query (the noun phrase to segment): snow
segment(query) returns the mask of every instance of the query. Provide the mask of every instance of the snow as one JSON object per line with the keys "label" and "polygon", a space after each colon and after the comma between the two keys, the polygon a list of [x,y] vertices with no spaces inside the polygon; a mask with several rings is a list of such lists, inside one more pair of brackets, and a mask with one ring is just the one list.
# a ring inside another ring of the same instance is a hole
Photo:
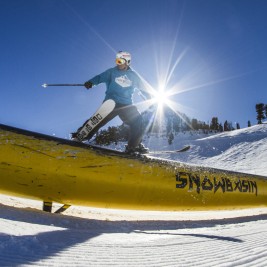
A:
{"label": "snow", "polygon": [[167,140],[152,140],[152,152],[154,150],[174,149],[178,147],[182,147],[189,144],[191,146],[190,153],[182,153],[165,155],[165,158],[186,162],[189,162],[198,165],[208,166],[221,169],[224,169],[262,175],[267,175],[266,163],[267,155],[267,124],[262,124],[243,129],[211,135],[200,133],[186,132],[188,133],[181,133],[177,135],[171,147],[167,145]]}
{"label": "snow", "polygon": [[[41,211],[42,202],[0,195],[0,241],[0,266],[7,266],[152,266],[266,266],[267,258],[267,232],[266,228],[267,218],[267,208],[261,206],[256,209],[227,211],[171,212],[151,212],[101,209],[82,207],[72,207],[63,214],[50,214]],[[217,134],[207,134],[190,132],[178,134],[175,138],[173,144],[169,146],[166,138],[151,137],[146,139],[145,144],[149,146],[151,150],[169,150],[190,144],[191,148],[189,152],[159,155],[166,158],[201,165],[267,176],[267,124],[263,124],[244,129]]]}

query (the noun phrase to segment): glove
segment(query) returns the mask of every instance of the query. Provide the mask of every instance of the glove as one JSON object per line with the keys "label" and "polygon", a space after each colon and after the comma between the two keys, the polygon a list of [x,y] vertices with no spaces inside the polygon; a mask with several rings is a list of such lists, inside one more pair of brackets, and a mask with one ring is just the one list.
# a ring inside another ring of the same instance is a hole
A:
{"label": "glove", "polygon": [[84,83],[84,86],[87,88],[85,89],[89,89],[92,88],[93,84],[89,81],[88,81]]}

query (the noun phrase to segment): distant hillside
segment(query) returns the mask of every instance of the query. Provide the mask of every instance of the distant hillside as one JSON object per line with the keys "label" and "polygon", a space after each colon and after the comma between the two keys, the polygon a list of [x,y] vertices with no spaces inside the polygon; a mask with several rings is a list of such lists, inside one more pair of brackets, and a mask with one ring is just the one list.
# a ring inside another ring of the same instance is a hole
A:
{"label": "distant hillside", "polygon": [[[189,152],[170,155],[167,156],[170,159],[218,168],[233,170],[255,174],[266,175],[267,173],[267,124],[262,124],[238,130],[210,135],[209,136],[190,134],[190,132],[183,135],[182,134],[176,135],[172,147],[180,147],[186,144],[190,144],[191,148]],[[150,143],[149,147],[153,147],[153,143],[155,148],[166,147],[163,140],[159,141],[153,140],[147,141]]]}

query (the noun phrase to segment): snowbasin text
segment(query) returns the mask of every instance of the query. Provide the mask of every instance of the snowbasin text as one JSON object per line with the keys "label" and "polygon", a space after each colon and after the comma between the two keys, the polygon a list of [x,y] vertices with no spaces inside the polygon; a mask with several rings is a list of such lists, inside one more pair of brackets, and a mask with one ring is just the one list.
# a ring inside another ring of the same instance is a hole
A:
{"label": "snowbasin text", "polygon": [[191,191],[196,190],[197,193],[200,193],[202,191],[213,191],[215,194],[220,189],[223,193],[228,192],[233,192],[238,191],[241,193],[251,193],[257,195],[258,191],[257,182],[245,179],[239,179],[234,181],[229,178],[225,177],[216,177],[210,178],[206,176],[201,179],[198,175],[185,172],[178,172],[176,175],[176,189],[183,189],[187,187]]}

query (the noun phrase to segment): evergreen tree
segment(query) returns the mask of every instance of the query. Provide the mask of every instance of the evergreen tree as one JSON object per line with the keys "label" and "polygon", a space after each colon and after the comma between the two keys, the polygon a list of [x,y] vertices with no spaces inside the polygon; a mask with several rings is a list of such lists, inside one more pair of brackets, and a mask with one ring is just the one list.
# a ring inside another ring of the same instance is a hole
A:
{"label": "evergreen tree", "polygon": [[236,129],[240,129],[240,125],[237,121],[236,125]]}
{"label": "evergreen tree", "polygon": [[251,127],[251,123],[249,119],[248,123],[248,127]]}
{"label": "evergreen tree", "polygon": [[256,104],[256,108],[257,116],[258,124],[262,124],[262,121],[265,117],[264,110],[265,112],[265,105],[262,103],[258,103],[260,104]]}
{"label": "evergreen tree", "polygon": [[224,123],[224,131],[230,131],[228,122],[227,119]]}
{"label": "evergreen tree", "polygon": [[170,134],[169,132],[168,139],[168,144],[171,145],[174,139],[174,135],[172,131]]}
{"label": "evergreen tree", "polygon": [[211,122],[210,129],[213,130],[218,131],[219,130],[219,126],[218,119],[217,117],[213,117]]}

